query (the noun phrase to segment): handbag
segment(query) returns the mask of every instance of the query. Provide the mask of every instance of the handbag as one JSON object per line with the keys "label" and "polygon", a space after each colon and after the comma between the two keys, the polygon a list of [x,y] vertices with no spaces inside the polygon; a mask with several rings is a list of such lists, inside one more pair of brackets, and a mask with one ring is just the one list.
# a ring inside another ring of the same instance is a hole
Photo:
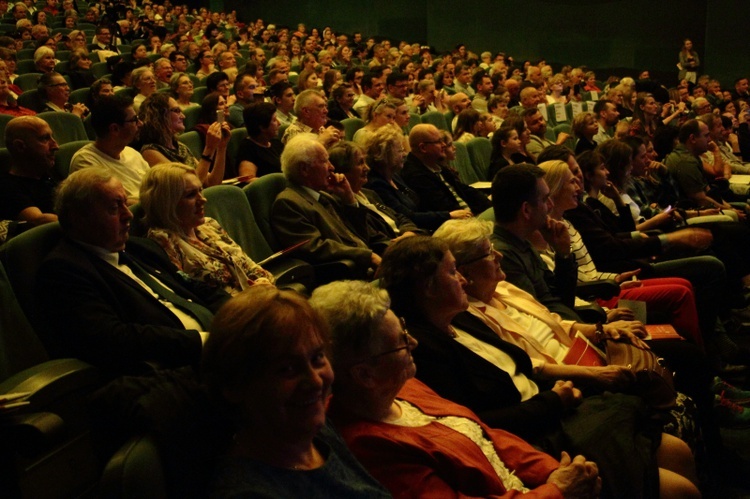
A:
{"label": "handbag", "polygon": [[673,373],[666,365],[665,359],[659,357],[651,351],[626,342],[607,339],[605,347],[607,362],[610,365],[624,366],[631,370],[635,378],[635,382],[632,386],[632,394],[641,396],[653,409],[668,409],[675,406],[677,393],[674,387]]}

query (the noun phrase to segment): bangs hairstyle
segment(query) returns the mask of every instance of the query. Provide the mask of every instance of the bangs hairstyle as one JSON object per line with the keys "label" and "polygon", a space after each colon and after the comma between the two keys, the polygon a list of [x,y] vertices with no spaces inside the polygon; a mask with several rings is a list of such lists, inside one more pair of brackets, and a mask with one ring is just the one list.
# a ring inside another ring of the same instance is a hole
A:
{"label": "bangs hairstyle", "polygon": [[382,279],[381,284],[390,294],[392,302],[392,308],[396,314],[408,318],[420,312],[419,297],[424,295],[425,289],[431,286],[438,268],[448,250],[448,245],[442,240],[427,236],[414,236],[402,240],[390,245],[384,254],[381,264],[378,269],[376,277]]}
{"label": "bangs hairstyle", "polygon": [[[310,304],[326,321],[330,331],[332,360],[335,367],[350,365],[359,359],[368,357],[382,345],[380,329],[391,302],[387,291],[371,283],[363,281],[337,281],[320,287],[315,290],[310,299]],[[343,371],[336,375],[346,375]]]}
{"label": "bangs hairstyle", "polygon": [[270,286],[253,286],[227,301],[216,314],[212,323],[209,337],[203,348],[201,367],[201,378],[213,393],[221,399],[226,390],[240,389],[264,373],[271,361],[289,351],[292,345],[313,339],[328,347],[328,328],[319,313],[313,309],[304,297],[295,292]]}
{"label": "bangs hairstyle", "polygon": [[195,174],[195,169],[180,163],[167,163],[154,166],[144,176],[140,189],[140,203],[144,210],[146,221],[149,227],[167,229],[181,234],[182,230],[179,218],[177,214],[177,205],[184,194],[185,186],[185,173]]}
{"label": "bangs hairstyle", "polygon": [[397,163],[400,159],[394,149],[394,145],[400,142],[406,149],[406,144],[407,140],[402,131],[394,123],[378,128],[374,133],[370,135],[366,143],[366,158],[368,166],[375,171],[382,172],[388,167]]}

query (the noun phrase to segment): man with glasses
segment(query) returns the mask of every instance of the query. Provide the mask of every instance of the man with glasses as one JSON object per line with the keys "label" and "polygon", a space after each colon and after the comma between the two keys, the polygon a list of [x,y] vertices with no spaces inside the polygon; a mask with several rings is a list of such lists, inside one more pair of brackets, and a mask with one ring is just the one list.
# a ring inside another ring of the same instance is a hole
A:
{"label": "man with glasses", "polygon": [[408,82],[409,78],[407,74],[403,73],[392,73],[387,76],[386,85],[389,98],[405,100],[408,95]]}
{"label": "man with glasses", "polygon": [[450,218],[467,218],[481,213],[490,207],[491,203],[485,195],[460,181],[457,175],[442,165],[446,162],[445,145],[440,130],[432,124],[419,124],[412,129],[409,136],[411,151],[406,159],[401,176],[408,186],[417,193],[420,199],[418,211],[448,212]]}
{"label": "man with glasses", "polygon": [[127,194],[129,205],[138,202],[141,181],[150,168],[139,152],[128,146],[137,138],[142,122],[138,119],[131,99],[121,96],[101,97],[92,110],[91,123],[97,136],[96,142],[85,145],[72,157],[70,169],[71,173],[84,168],[97,167],[105,169],[121,182]]}
{"label": "man with glasses", "polygon": [[318,140],[326,147],[330,147],[344,136],[339,130],[332,126],[325,127],[327,120],[328,109],[326,100],[320,91],[313,89],[303,90],[297,97],[294,106],[295,115],[299,118],[287,128],[282,138],[282,142],[285,144],[294,136],[301,133],[312,133],[318,136]]}
{"label": "man with glasses", "polygon": [[120,50],[112,43],[113,39],[111,29],[106,25],[101,25],[96,27],[94,42],[90,50],[105,50],[115,52],[116,54],[120,54]]}
{"label": "man with glasses", "polygon": [[187,71],[188,65],[188,60],[186,54],[179,50],[170,53],[169,58],[174,73],[183,73]]}

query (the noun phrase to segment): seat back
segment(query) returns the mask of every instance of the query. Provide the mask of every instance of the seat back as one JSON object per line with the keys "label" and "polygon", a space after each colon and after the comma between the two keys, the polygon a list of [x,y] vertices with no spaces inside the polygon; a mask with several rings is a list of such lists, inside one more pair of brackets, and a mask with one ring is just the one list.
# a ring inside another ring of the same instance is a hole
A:
{"label": "seat back", "polygon": [[201,85],[194,88],[194,92],[191,101],[200,105],[207,94],[207,88],[203,82]]}
{"label": "seat back", "polygon": [[201,110],[201,106],[192,106],[182,111],[185,116],[184,122],[185,130],[192,130],[197,123]]}
{"label": "seat back", "polygon": [[207,200],[205,211],[206,215],[217,220],[235,242],[239,244],[248,256],[256,262],[265,259],[273,253],[257,223],[245,192],[239,187],[228,185],[217,185],[205,189],[203,193]]}
{"label": "seat back", "polygon": [[61,145],[70,142],[88,140],[87,134],[81,118],[72,113],[62,112],[50,111],[37,114],[38,117],[47,122],[52,130],[55,140]]}
{"label": "seat back", "polygon": [[4,131],[0,135],[0,148],[5,148],[6,146],[4,130],[8,122],[14,118],[14,116],[6,114],[0,114],[0,130]]}
{"label": "seat back", "polygon": [[564,145],[574,152],[577,140],[573,135],[572,130],[571,124],[564,123],[556,126],[554,128],[555,137],[559,136],[560,133],[567,133],[569,136],[564,143]]}
{"label": "seat back", "polygon": [[95,62],[91,67],[91,72],[94,76],[97,79],[101,78],[105,75],[109,73],[109,69],[108,68],[106,60],[105,62]]}
{"label": "seat back", "polygon": [[23,59],[17,61],[16,68],[16,73],[19,75],[28,74],[38,72],[35,63],[32,59]]}
{"label": "seat back", "polygon": [[245,193],[249,202],[256,221],[260,229],[266,240],[273,250],[277,250],[281,249],[271,226],[271,213],[273,204],[277,196],[287,187],[287,183],[286,179],[282,173],[272,173],[259,178],[244,188]]}
{"label": "seat back", "polygon": [[409,117],[409,121],[407,125],[407,132],[410,132],[413,127],[421,123],[421,119],[420,115],[414,113],[410,113]]}
{"label": "seat back", "polygon": [[191,151],[196,158],[200,158],[202,153],[203,145],[202,140],[200,134],[196,131],[191,131],[183,133],[178,136],[178,140],[182,143],[186,145]]}
{"label": "seat back", "polygon": [[482,137],[476,137],[468,142],[466,146],[471,163],[480,180],[487,180],[492,150],[492,146],[489,139]]}
{"label": "seat back", "polygon": [[347,141],[353,140],[354,135],[357,131],[365,126],[365,124],[363,120],[359,118],[347,118],[341,121],[341,122],[344,127],[345,135]]}
{"label": "seat back", "polygon": [[79,141],[73,141],[60,145],[59,149],[55,154],[55,163],[54,167],[55,177],[59,180],[64,180],[69,174],[71,160],[73,155],[81,148],[92,141],[86,140],[81,140]]}
{"label": "seat back", "polygon": [[102,499],[167,499],[167,486],[165,472],[160,453],[154,441],[150,436],[139,435],[131,438],[119,449],[106,465],[98,487],[97,496]]}
{"label": "seat back", "polygon": [[24,93],[30,90],[36,90],[38,85],[39,78],[41,77],[41,73],[30,72],[25,74],[19,74],[14,81],[15,86],[16,85],[24,91]]}
{"label": "seat back", "polygon": [[421,117],[421,122],[431,124],[437,127],[438,129],[448,131],[450,132],[450,129],[446,121],[445,115],[438,111],[431,111],[424,113]]}
{"label": "seat back", "polygon": [[85,87],[74,90],[70,93],[69,100],[71,104],[81,103],[85,103],[90,93],[90,87]]}
{"label": "seat back", "polygon": [[16,236],[4,244],[0,249],[0,259],[6,268],[7,276],[14,290],[19,303],[27,318],[35,325],[36,318],[41,318],[43,312],[38,310],[34,290],[37,272],[42,262],[62,238],[62,230],[58,222],[41,225],[31,229]]}
{"label": "seat back", "polygon": [[238,176],[238,170],[239,162],[237,157],[239,153],[240,146],[242,142],[247,136],[247,131],[245,127],[242,127],[231,130],[231,136],[226,153],[226,161],[225,178],[232,178]]}
{"label": "seat back", "polygon": [[495,222],[495,219],[494,208],[491,207],[486,210],[477,216],[478,219],[484,221],[488,221]]}
{"label": "seat back", "polygon": [[462,182],[469,184],[480,181],[479,177],[473,166],[465,143],[454,142],[456,149],[456,158],[453,165],[459,173],[459,176]]}
{"label": "seat back", "polygon": [[9,279],[1,263],[0,264],[0,301],[2,305],[0,309],[0,382],[21,371],[48,360],[46,351],[30,325],[19,304]]}

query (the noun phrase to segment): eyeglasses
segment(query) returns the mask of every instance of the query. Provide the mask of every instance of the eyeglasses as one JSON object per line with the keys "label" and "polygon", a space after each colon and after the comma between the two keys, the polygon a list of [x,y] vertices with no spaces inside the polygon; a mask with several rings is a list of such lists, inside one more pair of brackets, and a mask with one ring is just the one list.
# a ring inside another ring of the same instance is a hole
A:
{"label": "eyeglasses", "polygon": [[427,144],[425,145],[434,144],[440,144],[441,146],[445,146],[445,144],[442,139],[436,139],[438,140],[426,141],[422,142],[422,144]]}
{"label": "eyeglasses", "polygon": [[494,244],[490,244],[490,249],[489,253],[483,255],[466,261],[460,262],[459,265],[468,265],[485,259],[491,261],[495,260],[498,252],[494,249]]}
{"label": "eyeglasses", "polygon": [[60,82],[62,83],[57,83],[48,85],[48,87],[69,87],[69,84],[66,82]]}
{"label": "eyeglasses", "polygon": [[400,335],[403,343],[403,346],[380,353],[369,357],[369,360],[373,360],[378,358],[410,348],[410,336],[405,326],[405,321],[403,318],[399,318],[401,329],[402,330]]}
{"label": "eyeglasses", "polygon": [[128,123],[135,123],[140,122],[142,121],[139,116],[138,117],[137,115],[132,118],[123,120],[123,124]]}

